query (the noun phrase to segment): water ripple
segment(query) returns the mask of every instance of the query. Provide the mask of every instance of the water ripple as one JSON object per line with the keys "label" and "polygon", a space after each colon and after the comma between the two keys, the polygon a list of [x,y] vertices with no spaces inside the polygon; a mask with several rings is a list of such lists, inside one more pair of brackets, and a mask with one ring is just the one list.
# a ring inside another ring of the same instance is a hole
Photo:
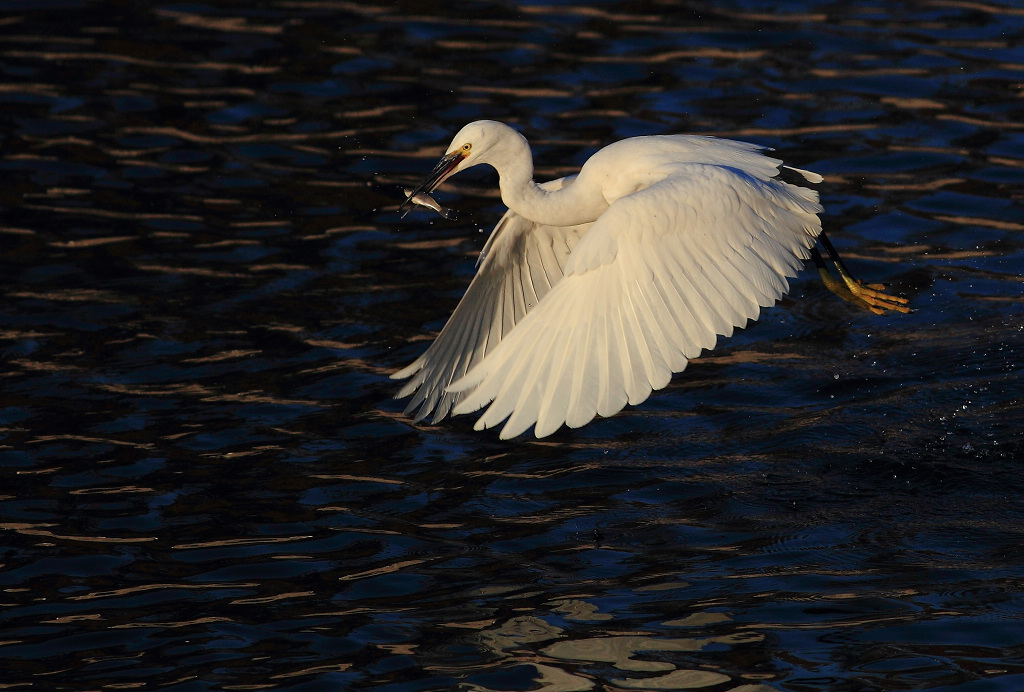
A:
{"label": "water ripple", "polygon": [[[3,285],[0,309],[0,660],[6,686],[36,689],[159,687],[199,689],[717,689],[756,692],[778,689],[1022,689],[1022,402],[1021,82],[1024,15],[1013,3],[933,0],[913,6],[624,5],[378,5],[322,0],[273,0],[254,6],[9,1],[0,23]],[[421,177],[461,125],[478,117],[511,121],[535,143],[538,176],[564,176],[604,143],[642,133],[695,132],[753,140],[824,176],[825,227],[857,275],[911,297],[914,314],[877,318],[834,300],[810,270],[792,281],[792,293],[641,405],[573,432],[502,443],[463,420],[416,426],[403,416],[388,375],[423,350],[461,296],[499,204],[493,174],[467,175],[437,193],[464,222],[399,217],[400,187]]]}

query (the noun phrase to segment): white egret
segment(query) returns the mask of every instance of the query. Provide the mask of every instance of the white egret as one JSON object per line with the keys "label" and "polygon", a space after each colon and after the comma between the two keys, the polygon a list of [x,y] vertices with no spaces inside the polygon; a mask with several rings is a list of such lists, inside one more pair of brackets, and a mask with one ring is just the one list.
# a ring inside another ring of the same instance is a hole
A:
{"label": "white egret", "polygon": [[[781,161],[765,156],[758,145],[704,136],[644,136],[619,141],[596,152],[577,174],[540,184],[534,183],[532,153],[526,139],[511,127],[491,120],[465,125],[429,176],[407,195],[403,210],[455,173],[484,162],[497,169],[502,200],[508,208],[483,247],[475,277],[445,327],[424,354],[392,378],[411,378],[396,397],[414,395],[406,410],[417,422],[429,416],[433,421],[486,408],[474,426],[479,430],[505,422],[500,438],[515,437],[532,426],[539,439],[566,425],[574,428],[643,401],[703,351],[713,349],[719,335],[729,336],[783,296],[806,258],[813,258],[828,286],[842,297],[879,314],[886,310],[907,311],[905,299],[886,295],[879,284],[864,285],[851,278],[822,232],[818,192],[777,179]],[[820,237],[840,276],[834,279],[815,247]],[[814,184],[823,180],[815,173],[786,167]]]}

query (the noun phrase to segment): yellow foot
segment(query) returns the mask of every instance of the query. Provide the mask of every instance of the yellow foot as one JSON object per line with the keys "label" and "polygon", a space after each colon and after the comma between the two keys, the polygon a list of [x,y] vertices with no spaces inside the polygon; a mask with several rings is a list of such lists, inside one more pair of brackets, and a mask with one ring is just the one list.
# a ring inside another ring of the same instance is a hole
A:
{"label": "yellow foot", "polygon": [[880,315],[889,310],[905,313],[909,313],[908,300],[904,298],[890,295],[884,292],[885,286],[881,284],[864,284],[854,279],[839,268],[841,280],[835,279],[826,269],[818,269],[824,283],[828,289],[841,298],[858,306]]}

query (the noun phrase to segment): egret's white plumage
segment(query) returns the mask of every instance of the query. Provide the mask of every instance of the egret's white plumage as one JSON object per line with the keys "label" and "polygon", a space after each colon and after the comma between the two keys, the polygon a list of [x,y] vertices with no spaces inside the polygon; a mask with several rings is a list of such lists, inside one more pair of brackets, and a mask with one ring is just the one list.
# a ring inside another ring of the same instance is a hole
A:
{"label": "egret's white plumage", "polygon": [[[821,232],[817,192],[778,179],[780,161],[764,155],[757,145],[703,136],[655,136],[626,139],[599,150],[577,174],[539,185],[533,182],[532,154],[524,137],[503,123],[479,120],[459,131],[444,158],[417,191],[429,192],[453,173],[486,162],[499,172],[502,199],[509,208],[488,238],[474,279],[446,326],[425,353],[393,378],[411,378],[397,396],[413,395],[406,411],[433,421],[486,408],[476,423],[477,430],[505,423],[500,437],[514,437],[533,426],[537,437],[547,436],[561,426],[580,427],[597,415],[610,416],[661,388],[694,357],[760,314],[788,291],[787,277],[796,276]],[[793,168],[811,182],[820,182],[820,176]]]}

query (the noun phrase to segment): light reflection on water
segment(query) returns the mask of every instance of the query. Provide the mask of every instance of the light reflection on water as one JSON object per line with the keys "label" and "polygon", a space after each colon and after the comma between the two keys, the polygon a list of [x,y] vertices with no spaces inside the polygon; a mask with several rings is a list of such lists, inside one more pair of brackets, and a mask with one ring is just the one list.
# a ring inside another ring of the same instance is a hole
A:
{"label": "light reflection on water", "polygon": [[[1023,15],[1011,3],[938,2],[852,6],[815,3],[662,6],[420,3],[383,6],[276,0],[243,11],[233,3],[131,6],[115,3],[1,3],[0,149],[4,298],[0,311],[0,537],[0,683],[18,689],[548,689],[1021,689],[1022,392],[1021,99]],[[518,124],[535,144],[539,177],[565,175],[602,144],[631,135],[684,131],[724,135],[773,146],[792,163],[824,174],[825,227],[859,274],[912,297],[915,314],[875,318],[835,301],[807,271],[788,297],[638,407],[545,440],[502,442],[459,419],[437,426],[410,426],[387,375],[422,351],[465,289],[485,233],[501,212],[492,174],[461,175],[437,195],[461,221],[395,214],[400,185],[419,179],[463,123],[485,116]]]}

